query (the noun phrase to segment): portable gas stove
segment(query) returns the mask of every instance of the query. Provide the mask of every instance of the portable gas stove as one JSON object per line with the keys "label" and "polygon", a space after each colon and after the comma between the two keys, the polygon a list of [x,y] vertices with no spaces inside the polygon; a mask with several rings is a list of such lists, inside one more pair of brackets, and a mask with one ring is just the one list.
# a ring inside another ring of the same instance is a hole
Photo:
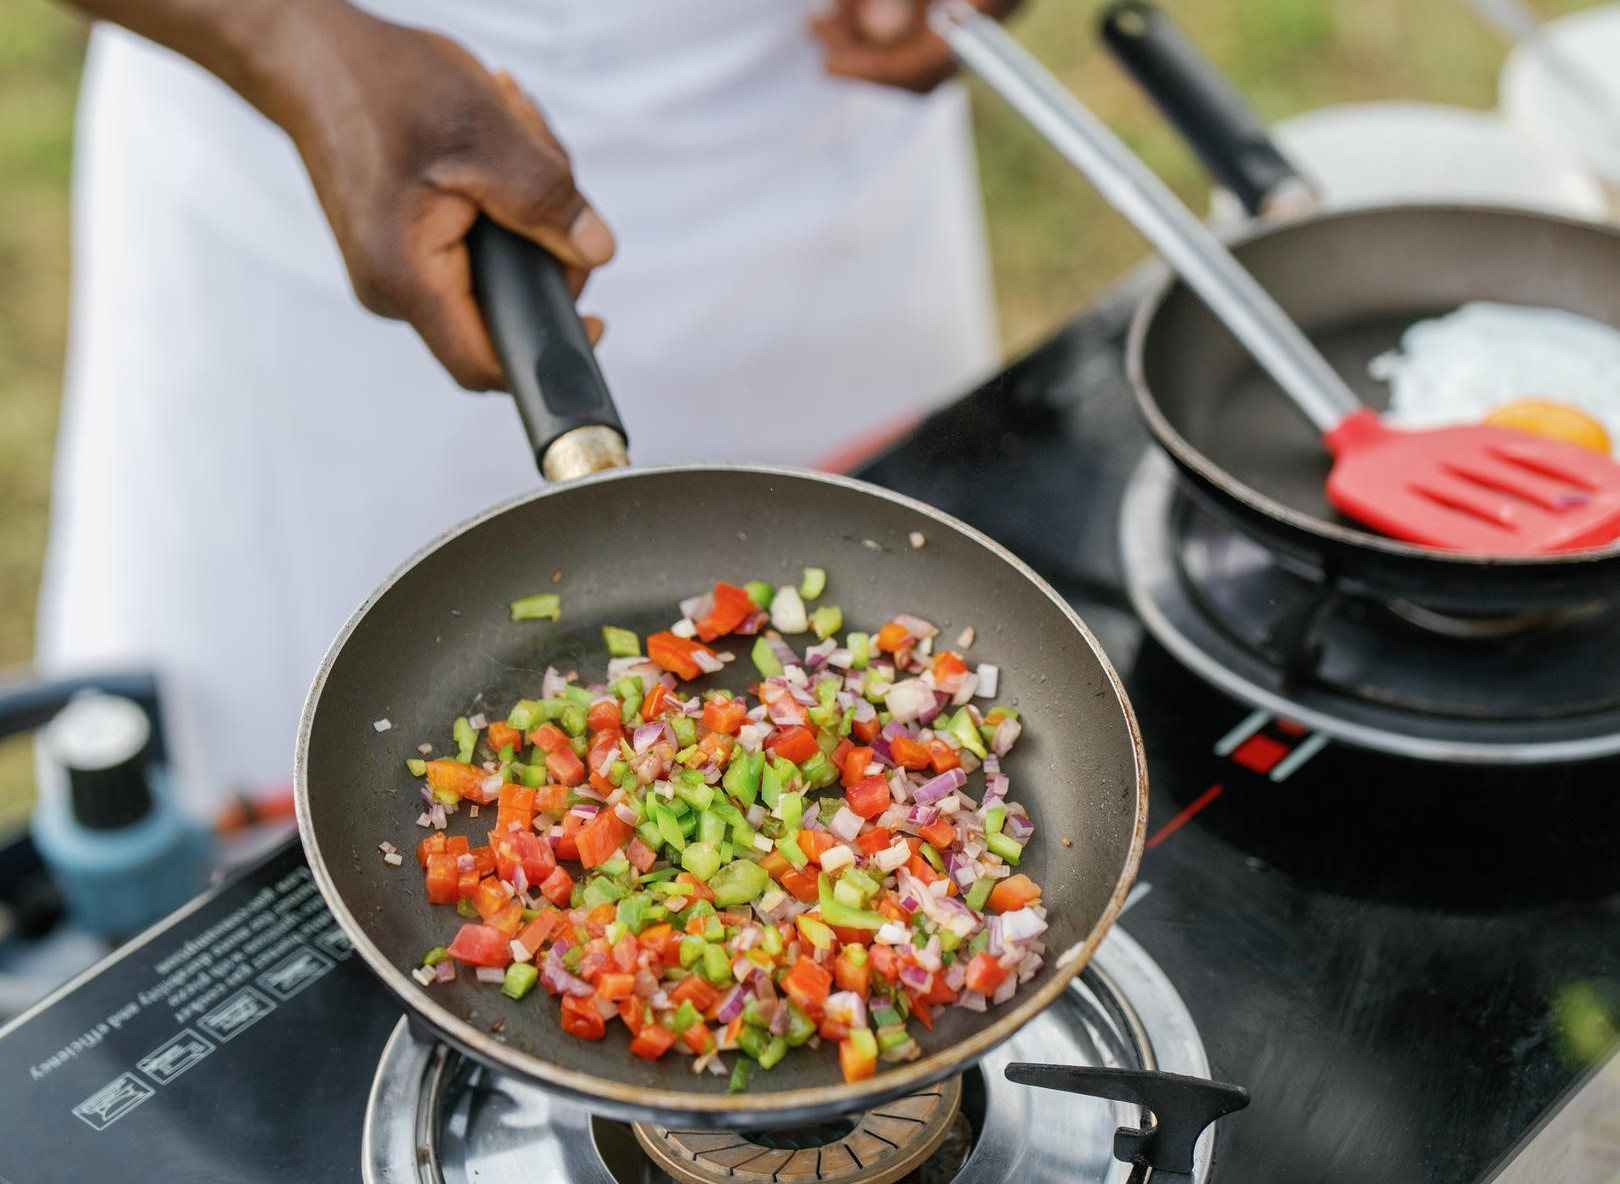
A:
{"label": "portable gas stove", "polygon": [[[1620,1171],[1620,768],[1607,695],[1615,664],[1593,660],[1609,628],[1601,613],[1565,622],[1460,623],[1354,602],[1253,550],[1183,502],[1135,421],[1119,363],[1129,297],[1125,292],[865,466],[858,474],[942,507],[1010,545],[1074,602],[1124,675],[1147,741],[1154,808],[1140,881],[1121,922],[1067,996],[961,1078],[814,1130],[741,1134],[623,1126],[516,1084],[415,1037],[329,918],[296,847],[286,846],[0,1032],[0,1177],[12,1184],[163,1177],[174,1181],[565,1182],[1058,1181],[1609,1181]],[[1026,1061],[1082,1068],[1011,1071],[1018,1081],[1064,1082],[1093,1068],[1130,1071],[1079,1084],[1114,1101],[1014,1083],[1007,1068]],[[1253,1102],[1234,1114],[1234,1095],[1196,1085],[1209,1077],[1247,1087]],[[1186,1176],[1143,1166],[1180,1151],[1192,1157]]]}

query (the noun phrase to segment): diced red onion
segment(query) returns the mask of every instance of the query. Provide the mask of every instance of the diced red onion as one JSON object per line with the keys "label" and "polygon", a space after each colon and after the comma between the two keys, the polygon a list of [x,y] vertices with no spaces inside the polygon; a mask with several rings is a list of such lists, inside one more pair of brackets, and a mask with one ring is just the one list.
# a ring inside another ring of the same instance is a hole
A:
{"label": "diced red onion", "polygon": [[975,673],[969,672],[961,678],[960,684],[951,694],[951,705],[959,707],[965,705],[973,698],[978,686],[978,677]]}
{"label": "diced red onion", "polygon": [[851,1028],[865,1028],[867,1021],[865,1000],[854,991],[838,991],[829,995],[823,1004],[823,1010],[828,1017]]}
{"label": "diced red onion", "polygon": [[931,706],[923,708],[917,715],[918,722],[925,725],[933,722],[950,702],[950,696],[940,692],[932,692],[933,702]]}
{"label": "diced red onion", "polygon": [[760,724],[751,722],[742,726],[737,735],[737,742],[744,751],[751,754],[761,751],[766,737],[771,729]]}
{"label": "diced red onion", "polygon": [[493,967],[476,967],[476,981],[487,983],[501,983],[505,977],[505,969]]}
{"label": "diced red onion", "polygon": [[1019,984],[1018,979],[1014,976],[1008,976],[996,990],[990,1001],[998,1005],[1008,1002],[1014,995]]}
{"label": "diced red onion", "polygon": [[632,827],[638,826],[642,818],[628,805],[621,802],[613,807],[615,815],[623,822]]}
{"label": "diced red onion", "polygon": [[599,807],[588,803],[580,803],[572,807],[570,812],[583,818],[589,819],[593,819],[597,814]]}
{"label": "diced red onion", "polygon": [[779,1001],[775,1012],[772,1016],[768,1025],[769,1032],[773,1035],[782,1035],[786,1033],[791,1025],[792,1019],[792,1013],[786,1003]]}
{"label": "diced red onion", "polygon": [[977,881],[977,870],[972,859],[959,852],[951,852],[946,857],[947,872],[960,890],[965,892]]}
{"label": "diced red onion", "polygon": [[952,990],[961,990],[965,976],[965,965],[963,961],[958,960],[945,970],[945,984]]}
{"label": "diced red onion", "polygon": [[799,658],[788,643],[777,633],[773,631],[768,631],[763,635],[770,651],[784,667],[799,665]]}
{"label": "diced red onion", "polygon": [[995,957],[999,957],[1005,950],[1002,934],[1002,922],[1001,915],[992,914],[985,918],[985,929],[988,940],[984,951]]}
{"label": "diced red onion", "polygon": [[1010,809],[1005,819],[1003,828],[1008,837],[1022,845],[1026,843],[1032,835],[1035,829],[1034,824],[1029,818],[1012,814]]}
{"label": "diced red onion", "polygon": [[756,635],[769,619],[769,614],[763,610],[756,610],[744,619],[742,623],[732,631],[737,635],[748,636]]}
{"label": "diced red onion", "polygon": [[745,817],[750,826],[756,830],[762,825],[767,813],[765,806],[757,801],[746,810]]}
{"label": "diced red onion", "polygon": [[931,638],[938,634],[938,628],[931,623],[917,616],[906,613],[900,613],[893,618],[893,622],[904,628],[909,635],[919,640]]}
{"label": "diced red onion", "polygon": [[999,685],[999,668],[995,665],[988,663],[982,663],[976,668],[977,680],[977,688],[976,693],[978,697],[993,698],[997,695]]}
{"label": "diced red onion", "polygon": [[420,795],[424,802],[431,806],[435,800],[432,790],[425,782],[419,786]]}
{"label": "diced red onion", "polygon": [[893,945],[903,945],[909,943],[910,935],[909,929],[899,922],[889,921],[877,930],[873,940],[880,944]]}
{"label": "diced red onion", "polygon": [[828,827],[829,831],[846,842],[853,842],[859,834],[865,820],[846,806],[841,806]]}
{"label": "diced red onion", "polygon": [[972,991],[964,991],[958,1000],[958,1006],[974,1012],[985,1012],[987,1008],[987,1001],[983,995]]}
{"label": "diced red onion", "polygon": [[935,803],[947,795],[964,787],[966,783],[966,774],[958,767],[935,777],[916,789],[912,796],[917,803],[925,805]]}
{"label": "diced red onion", "polygon": [[680,610],[683,616],[696,622],[707,616],[715,608],[715,597],[712,589],[701,594],[682,600],[679,605]]}
{"label": "diced red onion", "polygon": [[942,969],[941,950],[941,941],[937,933],[930,936],[925,946],[919,949],[914,949],[914,956],[918,964],[931,972],[937,972]]}
{"label": "diced red onion", "polygon": [[836,647],[827,654],[826,664],[835,670],[848,671],[853,661],[853,655],[850,650],[840,647]]}
{"label": "diced red onion", "polygon": [[542,699],[555,699],[564,695],[567,684],[567,679],[553,667],[548,667],[541,681],[540,694]]}
{"label": "diced red onion", "polygon": [[699,648],[692,651],[690,655],[692,661],[703,673],[716,673],[724,669],[724,664],[718,656],[707,650]]}
{"label": "diced red onion", "polygon": [[715,1017],[718,1023],[728,1024],[739,1016],[752,996],[751,992],[741,984],[735,984],[728,991],[718,1006]]}
{"label": "diced red onion", "polygon": [[899,976],[901,983],[913,991],[924,992],[930,987],[932,976],[930,972],[921,966],[911,962],[907,961],[901,963],[899,970]]}
{"label": "diced red onion", "polygon": [[909,679],[892,685],[885,697],[885,704],[890,712],[893,721],[904,723],[921,718],[922,712],[929,711],[929,720],[938,714],[934,692],[919,680]]}
{"label": "diced red onion", "polygon": [[487,727],[488,721],[486,716],[481,712],[468,716],[468,724],[475,730],[482,730]]}
{"label": "diced red onion", "polygon": [[447,825],[447,819],[444,805],[436,802],[429,812],[431,823],[434,829],[443,830]]}
{"label": "diced red onion", "polygon": [[691,619],[684,616],[670,627],[670,633],[687,640],[695,637],[697,632],[696,625]]}
{"label": "diced red onion", "polygon": [[626,677],[635,676],[642,678],[644,688],[647,687],[663,673],[662,667],[642,656],[611,658],[607,667],[607,677],[614,682]]}
{"label": "diced red onion", "polygon": [[837,647],[834,639],[829,638],[807,648],[804,656],[805,664],[813,671],[820,670],[826,663],[828,657]]}
{"label": "diced red onion", "polygon": [[1001,914],[1001,935],[1004,943],[1026,942],[1036,938],[1046,931],[1048,923],[1030,907],[1019,909]]}
{"label": "diced red onion", "polygon": [[453,959],[446,958],[436,964],[434,969],[436,981],[442,983],[454,980],[457,975],[456,964]]}
{"label": "diced red onion", "polygon": [[1005,756],[1012,747],[1020,735],[1023,726],[1019,721],[1010,717],[1005,717],[998,722],[990,748],[998,757]]}
{"label": "diced red onion", "polygon": [[907,813],[906,820],[911,826],[919,828],[931,825],[939,818],[939,812],[936,806],[917,804],[911,806]]}
{"label": "diced red onion", "polygon": [[595,993],[590,984],[568,972],[558,951],[556,944],[549,952],[541,969],[540,982],[551,994],[563,994],[583,998]]}

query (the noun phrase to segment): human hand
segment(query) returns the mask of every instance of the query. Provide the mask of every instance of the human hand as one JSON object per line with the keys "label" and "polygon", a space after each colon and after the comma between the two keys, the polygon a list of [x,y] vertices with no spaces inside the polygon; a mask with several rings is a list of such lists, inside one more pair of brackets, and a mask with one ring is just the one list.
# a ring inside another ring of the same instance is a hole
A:
{"label": "human hand", "polygon": [[[361,303],[376,314],[408,321],[459,384],[473,390],[502,389],[506,383],[474,297],[465,237],[480,213],[541,244],[563,261],[577,296],[590,270],[610,260],[615,248],[610,231],[575,186],[568,157],[538,110],[507,75],[489,73],[467,51],[443,36],[386,22],[344,6],[332,8],[278,51],[287,68],[275,71],[277,95],[263,106],[290,133],[305,162]],[[600,321],[586,319],[593,342],[601,333]]]}
{"label": "human hand", "polygon": [[[830,75],[881,83],[921,93],[929,92],[954,73],[955,63],[950,49],[926,24],[926,13],[930,0],[834,0],[831,12],[812,23],[812,30],[825,46],[825,66]],[[975,8],[1001,20],[1016,8],[1021,0],[971,0]]]}

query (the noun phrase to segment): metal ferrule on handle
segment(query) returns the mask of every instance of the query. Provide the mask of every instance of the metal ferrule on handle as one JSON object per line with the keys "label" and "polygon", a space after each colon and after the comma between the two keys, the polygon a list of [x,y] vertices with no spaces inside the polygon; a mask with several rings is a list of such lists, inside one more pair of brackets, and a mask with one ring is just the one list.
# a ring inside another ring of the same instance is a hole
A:
{"label": "metal ferrule on handle", "polygon": [[1356,396],[1276,303],[1151,171],[1072,95],[995,22],[961,0],[945,0],[930,9],[930,22],[961,62],[992,88],[1095,185],[1104,198],[1142,233],[1225,324],[1314,425],[1325,434],[1362,406]]}

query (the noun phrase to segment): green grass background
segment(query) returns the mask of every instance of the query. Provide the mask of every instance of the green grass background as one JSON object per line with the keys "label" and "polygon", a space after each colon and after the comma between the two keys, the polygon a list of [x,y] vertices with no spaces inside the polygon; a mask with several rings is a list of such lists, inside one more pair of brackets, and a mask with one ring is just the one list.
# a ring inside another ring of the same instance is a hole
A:
{"label": "green grass background", "polygon": [[[66,325],[69,183],[73,112],[84,34],[82,20],[45,0],[5,0],[0,6],[0,666],[23,666],[31,655],[35,597],[48,509],[48,483]],[[1162,0],[1185,31],[1236,81],[1268,120],[1335,102],[1398,97],[1491,107],[1503,46],[1458,0]],[[1145,253],[1137,237],[1012,115],[982,92],[976,95],[979,152],[1004,337],[1010,354],[1026,350]],[[1065,0],[1030,0],[1014,25],[1021,39],[1199,209],[1208,189],[1193,160],[1095,45],[1091,4]],[[26,745],[0,745],[0,825],[21,816],[32,794]],[[1539,0],[1544,17],[1581,6],[1576,0]]]}

